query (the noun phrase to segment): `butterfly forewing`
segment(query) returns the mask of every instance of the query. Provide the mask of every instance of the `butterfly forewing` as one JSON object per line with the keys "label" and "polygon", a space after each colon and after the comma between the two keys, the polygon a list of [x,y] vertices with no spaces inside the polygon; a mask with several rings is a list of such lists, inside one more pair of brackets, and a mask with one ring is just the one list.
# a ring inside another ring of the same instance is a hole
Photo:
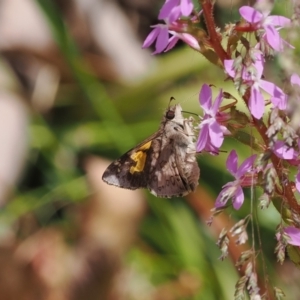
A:
{"label": "butterfly forewing", "polygon": [[123,188],[132,189],[143,188],[147,188],[147,184],[149,175],[149,172],[147,172],[151,166],[151,161],[149,158],[153,152],[152,141],[159,137],[161,135],[157,132],[147,139],[132,149],[127,152],[108,166],[103,175],[102,178],[106,183],[117,186]]}
{"label": "butterfly forewing", "polygon": [[104,173],[102,179],[109,184],[128,189],[147,188],[155,195],[159,197],[168,197],[184,195],[194,190],[198,184],[200,172],[195,156],[196,152],[192,127],[191,120],[183,118],[180,105],[176,105],[168,109],[161,123],[159,130],[150,137],[126,153],[110,165]]}

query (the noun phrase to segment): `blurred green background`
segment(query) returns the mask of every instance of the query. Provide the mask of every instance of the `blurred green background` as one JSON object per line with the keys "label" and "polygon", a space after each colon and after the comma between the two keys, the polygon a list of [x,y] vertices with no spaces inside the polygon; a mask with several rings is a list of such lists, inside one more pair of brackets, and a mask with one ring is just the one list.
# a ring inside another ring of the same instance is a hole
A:
{"label": "blurred green background", "polygon": [[[7,0],[0,3],[0,48],[1,52],[0,71],[0,136],[2,143],[0,154],[0,269],[0,299],[52,299],[104,299],[146,300],[199,299],[233,299],[235,285],[240,275],[233,264],[242,250],[249,249],[250,245],[231,247],[229,258],[224,261],[218,259],[221,254],[216,244],[218,233],[250,213],[249,197],[240,212],[230,210],[216,218],[211,226],[207,226],[214,200],[223,185],[231,179],[225,169],[226,153],[214,157],[204,153],[198,156],[201,173],[199,189],[191,197],[174,199],[157,199],[147,191],[129,191],[105,185],[100,178],[110,160],[114,159],[157,130],[172,95],[185,111],[201,114],[197,95],[203,83],[213,84],[215,96],[220,87],[238,97],[230,82],[226,81],[223,71],[209,64],[204,58],[181,43],[173,51],[157,56],[151,56],[151,49],[142,50],[141,45],[150,30],[149,26],[154,24],[163,1],[45,0]],[[264,249],[264,262],[258,256],[257,265],[260,285],[270,288],[275,285],[284,289],[289,300],[300,292],[296,277],[300,274],[289,261],[280,267],[276,262],[274,231],[279,221],[278,215],[271,206],[267,211],[258,212],[258,224],[262,246],[256,238],[256,247]],[[237,8],[240,2],[217,2],[216,15],[218,26],[223,27],[225,22],[238,20]],[[233,148],[238,151],[240,162],[251,154],[251,150],[230,139],[221,148],[228,153]],[[275,60],[269,72],[278,67]],[[264,274],[263,263],[268,270]]]}

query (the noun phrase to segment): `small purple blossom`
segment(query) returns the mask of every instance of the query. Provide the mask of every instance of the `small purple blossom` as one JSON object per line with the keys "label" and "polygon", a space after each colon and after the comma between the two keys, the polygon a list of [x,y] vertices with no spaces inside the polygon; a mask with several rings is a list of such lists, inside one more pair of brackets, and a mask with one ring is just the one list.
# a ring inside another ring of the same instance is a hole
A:
{"label": "small purple blossom", "polygon": [[188,16],[192,13],[194,6],[193,7],[193,2],[190,0],[166,0],[166,1],[162,7],[159,14],[158,19],[162,20],[166,20],[166,19],[171,23],[177,20],[181,17],[183,16],[187,17]]}
{"label": "small purple blossom", "polygon": [[233,206],[237,211],[241,207],[244,201],[244,195],[242,187],[246,186],[250,186],[255,183],[255,179],[253,175],[249,177],[245,174],[252,171],[253,164],[256,158],[256,155],[253,155],[248,158],[238,167],[238,157],[236,151],[232,150],[229,155],[226,162],[226,167],[229,172],[235,177],[235,180],[224,185],[222,190],[219,194],[216,200],[215,207],[217,208],[225,206],[228,200],[232,197]]}
{"label": "small purple blossom", "polygon": [[282,159],[290,160],[296,158],[297,154],[294,148],[290,147],[287,146],[284,142],[285,141],[276,141],[273,147],[273,151],[276,156]]}
{"label": "small purple blossom", "polygon": [[156,54],[161,52],[164,51],[167,46],[169,42],[169,37],[168,28],[164,25],[161,24],[152,26],[154,28],[149,34],[146,38],[143,44],[142,48],[146,48],[153,44],[156,39],[155,47],[155,51],[151,54]]}
{"label": "small purple blossom", "polygon": [[249,6],[244,6],[239,9],[239,11],[242,17],[248,22],[253,25],[254,29],[262,29],[266,32],[262,36],[273,49],[277,51],[283,51],[283,44],[290,45],[281,38],[278,32],[281,28],[290,25],[291,23],[290,19],[286,18],[286,17],[274,15],[269,17],[270,11],[262,12],[262,13],[255,9]]}
{"label": "small purple blossom", "polygon": [[198,152],[205,151],[209,152],[212,154],[218,154],[220,146],[222,145],[224,138],[224,133],[229,133],[226,127],[220,124],[218,121],[222,116],[218,111],[222,100],[222,89],[213,104],[212,101],[212,91],[208,84],[204,84],[201,89],[199,96],[199,101],[202,108],[204,112],[204,116],[202,121],[200,124],[200,133],[198,139],[196,148]]}
{"label": "small purple blossom", "polygon": [[[264,58],[260,52],[256,52],[253,56],[256,60],[252,65],[252,67],[244,67],[242,71],[242,80],[250,86],[250,96],[248,105],[251,113],[256,119],[260,119],[263,116],[265,107],[265,102],[262,94],[260,90],[261,88],[266,92],[271,95],[271,102],[273,103],[274,107],[278,107],[280,109],[286,109],[286,104],[287,98],[285,93],[278,87],[274,83],[261,79],[263,73],[264,63]],[[224,60],[224,66],[226,71],[229,76],[234,78],[238,75],[234,68],[234,60]],[[248,71],[251,70],[251,72]]]}
{"label": "small purple blossom", "polygon": [[284,233],[288,235],[290,239],[287,241],[289,245],[300,246],[300,229],[292,226],[288,226],[290,227],[286,227],[283,229]]}
{"label": "small purple blossom", "polygon": [[[201,50],[198,41],[191,35],[187,33],[180,33],[170,29],[170,28],[175,29],[181,29],[177,27],[183,26],[177,23],[173,23],[172,25],[163,24],[159,24],[151,26],[153,29],[146,38],[143,44],[142,48],[146,48],[150,46],[155,42],[155,51],[151,54],[156,54],[168,51],[174,47],[178,40],[182,40],[192,48],[196,50]],[[169,37],[169,34],[174,35],[171,37]]]}
{"label": "small purple blossom", "polygon": [[273,97],[270,99],[274,107],[276,107],[280,110],[285,110],[287,107],[287,102],[288,98],[279,87],[276,86],[276,88],[278,88],[283,94],[278,97]]}
{"label": "small purple blossom", "polygon": [[[300,193],[300,163],[298,158],[299,156],[299,152],[294,149],[295,148],[290,147],[283,142],[285,141],[276,141],[272,149],[274,154],[278,157],[282,159],[284,159],[292,165],[297,166],[298,166],[298,172],[295,177],[295,185],[298,192]],[[300,147],[300,140],[298,140],[298,147]]]}
{"label": "small purple blossom", "polygon": [[[294,165],[298,165],[298,172],[295,177],[295,185],[298,192],[300,193],[300,163],[298,157],[299,157],[299,153],[295,151],[294,156],[292,162]],[[298,139],[298,147],[300,150],[300,139]]]}
{"label": "small purple blossom", "polygon": [[300,86],[300,79],[299,74],[298,76],[295,72],[294,75],[293,73],[290,79],[290,81],[292,85],[296,85]]}
{"label": "small purple blossom", "polygon": [[[298,166],[298,172],[295,177],[295,185],[298,192],[300,193],[300,163],[298,158],[299,156],[299,152],[294,149],[295,148],[290,147],[283,142],[285,141],[276,141],[272,149],[274,154],[278,157],[282,159],[284,159],[292,165],[297,166]],[[298,148],[300,145],[300,140],[298,140]]]}
{"label": "small purple blossom", "polygon": [[295,177],[295,185],[298,192],[300,193],[300,169],[298,169],[298,172]]}

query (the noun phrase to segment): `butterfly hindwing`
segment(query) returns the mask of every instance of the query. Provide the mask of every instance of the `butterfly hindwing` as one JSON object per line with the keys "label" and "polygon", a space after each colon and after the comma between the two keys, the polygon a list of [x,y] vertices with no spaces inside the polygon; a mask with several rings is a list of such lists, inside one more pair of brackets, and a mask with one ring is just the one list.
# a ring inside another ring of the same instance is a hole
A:
{"label": "butterfly hindwing", "polygon": [[177,166],[173,145],[170,144],[164,148],[160,154],[157,163],[158,168],[153,169],[153,173],[151,175],[152,180],[148,182],[148,187],[151,192],[152,193],[159,197],[165,197],[180,196],[185,194],[188,189],[186,180],[181,176],[180,171]]}
{"label": "butterfly hindwing", "polygon": [[151,180],[148,185],[151,192],[159,197],[163,197],[182,196],[194,191],[198,183],[200,172],[195,156],[196,152],[193,140],[193,133],[190,126],[191,121],[185,119],[183,124],[174,122],[166,123],[165,132],[165,137],[162,141],[162,144],[160,154],[156,162],[156,166],[152,169]]}

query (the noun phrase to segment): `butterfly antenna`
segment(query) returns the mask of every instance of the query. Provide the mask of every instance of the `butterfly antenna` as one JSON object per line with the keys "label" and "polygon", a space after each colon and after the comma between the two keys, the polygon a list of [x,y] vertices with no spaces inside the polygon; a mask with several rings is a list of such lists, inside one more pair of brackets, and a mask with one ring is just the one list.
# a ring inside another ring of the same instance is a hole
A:
{"label": "butterfly antenna", "polygon": [[224,153],[228,153],[228,151],[226,150],[219,150],[219,152]]}
{"label": "butterfly antenna", "polygon": [[182,113],[186,113],[197,116],[198,118],[199,116],[199,115],[195,113],[187,111],[182,111]]}
{"label": "butterfly antenna", "polygon": [[[226,150],[220,150],[220,148],[218,152],[212,152],[216,155],[218,155],[220,153],[228,153],[228,151]],[[204,153],[210,153],[208,151],[204,151],[202,152],[197,152],[197,154],[202,153],[206,152]]]}
{"label": "butterfly antenna", "polygon": [[172,96],[171,95],[168,106],[169,108],[171,106],[171,102],[175,100],[177,100]]}

